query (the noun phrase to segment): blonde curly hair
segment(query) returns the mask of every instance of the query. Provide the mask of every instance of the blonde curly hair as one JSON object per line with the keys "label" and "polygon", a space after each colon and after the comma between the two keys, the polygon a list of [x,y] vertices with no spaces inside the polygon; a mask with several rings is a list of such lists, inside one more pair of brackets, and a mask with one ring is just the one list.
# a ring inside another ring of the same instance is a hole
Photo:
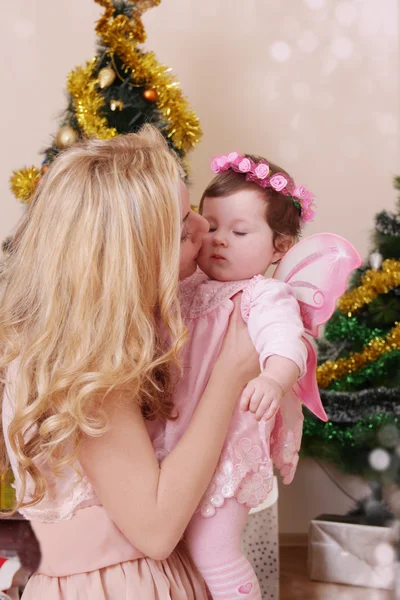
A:
{"label": "blonde curly hair", "polygon": [[[107,429],[106,402],[110,390],[122,390],[141,406],[145,418],[171,418],[171,397],[172,373],[177,372],[179,352],[186,338],[177,297],[181,225],[179,190],[182,173],[178,161],[168,148],[163,136],[152,126],[146,125],[139,133],[120,136],[107,141],[87,140],[65,151],[57,157],[42,180],[13,237],[12,248],[0,275],[0,402],[3,395],[9,364],[16,366],[17,375],[12,382],[12,395],[15,412],[8,430],[0,436],[0,453],[3,470],[8,464],[4,434],[8,435],[12,450],[17,459],[22,488],[15,510],[40,503],[47,490],[47,482],[37,465],[47,463],[58,477],[66,466],[75,466],[80,441],[84,435],[99,436]],[[34,491],[31,498],[23,500],[28,476],[34,481]]]}

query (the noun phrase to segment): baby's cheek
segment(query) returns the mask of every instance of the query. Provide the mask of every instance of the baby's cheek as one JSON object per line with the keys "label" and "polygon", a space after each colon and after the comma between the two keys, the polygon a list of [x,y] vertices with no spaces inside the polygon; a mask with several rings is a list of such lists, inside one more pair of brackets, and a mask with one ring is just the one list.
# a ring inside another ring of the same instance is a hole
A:
{"label": "baby's cheek", "polygon": [[252,271],[254,267],[254,263],[253,259],[249,255],[249,254],[244,251],[242,252],[236,252],[235,259],[233,263],[233,267],[236,272],[241,274],[241,278],[245,279],[252,277]]}
{"label": "baby's cheek", "polygon": [[200,268],[204,273],[208,274],[208,272],[210,268],[210,259],[207,258],[205,253],[204,250],[201,250],[199,256],[197,260],[197,263]]}

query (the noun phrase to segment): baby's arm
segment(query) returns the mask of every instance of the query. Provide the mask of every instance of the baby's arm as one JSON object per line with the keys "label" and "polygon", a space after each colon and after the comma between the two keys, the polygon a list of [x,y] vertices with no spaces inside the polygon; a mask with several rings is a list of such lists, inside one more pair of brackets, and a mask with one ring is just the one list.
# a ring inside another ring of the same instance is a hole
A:
{"label": "baby's arm", "polygon": [[299,306],[291,287],[286,283],[269,279],[261,279],[255,285],[252,291],[247,320],[249,333],[260,357],[261,375],[249,382],[243,393],[240,405],[243,410],[249,410],[255,414],[257,420],[273,418],[279,408],[282,397],[293,387],[299,377],[303,375],[306,367],[307,350],[303,341],[304,329],[300,314]]}
{"label": "baby's arm", "polygon": [[273,355],[267,359],[265,368],[259,376],[248,383],[242,395],[240,402],[240,407],[242,411],[250,410],[255,416],[256,420],[268,420],[273,418],[278,410],[283,396],[288,391],[293,387],[299,377],[300,371],[296,363],[290,359],[277,355]]}

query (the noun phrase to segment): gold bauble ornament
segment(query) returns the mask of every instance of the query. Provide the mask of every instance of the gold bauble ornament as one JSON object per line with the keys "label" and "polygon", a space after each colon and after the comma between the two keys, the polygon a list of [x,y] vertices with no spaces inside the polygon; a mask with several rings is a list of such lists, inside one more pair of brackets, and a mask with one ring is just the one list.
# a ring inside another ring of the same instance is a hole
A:
{"label": "gold bauble ornament", "polygon": [[63,149],[73,145],[78,139],[78,134],[72,127],[68,126],[63,126],[58,132],[56,136],[56,144],[58,148]]}
{"label": "gold bauble ornament", "polygon": [[98,76],[99,82],[99,86],[102,90],[103,89],[110,87],[114,81],[116,77],[116,75],[114,71],[111,67],[105,67],[100,70]]}
{"label": "gold bauble ornament", "polygon": [[118,109],[121,111],[123,110],[124,105],[122,101],[113,99],[113,100],[110,101],[110,108],[113,112],[114,111]]}
{"label": "gold bauble ornament", "polygon": [[157,94],[156,90],[152,89],[147,89],[143,92],[143,96],[147,101],[151,102],[155,102],[157,98]]}

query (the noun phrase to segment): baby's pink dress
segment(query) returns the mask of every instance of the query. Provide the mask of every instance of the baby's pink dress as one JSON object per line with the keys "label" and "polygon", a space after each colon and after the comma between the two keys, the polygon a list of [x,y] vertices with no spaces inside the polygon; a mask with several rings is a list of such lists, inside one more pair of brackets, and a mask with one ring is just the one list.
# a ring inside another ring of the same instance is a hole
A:
{"label": "baby's pink dress", "polygon": [[[194,566],[183,543],[165,560],[157,561],[146,557],[128,541],[111,519],[97,497],[86,476],[80,481],[72,469],[66,470],[62,478],[55,478],[44,464],[42,470],[48,481],[49,489],[44,499],[39,504],[21,511],[31,523],[41,546],[42,559],[38,572],[31,577],[23,595],[24,600],[204,600],[208,598],[203,580]],[[6,387],[3,398],[2,417],[8,454],[14,474],[17,494],[22,490],[18,475],[16,458],[9,443],[7,433],[14,411],[12,390],[13,380],[18,376],[12,364],[8,370]],[[157,422],[147,422],[150,436],[153,440],[157,430]],[[29,498],[32,482],[28,481],[25,499]]]}
{"label": "baby's pink dress", "polygon": [[[209,486],[185,533],[191,555],[204,578],[214,600],[261,600],[261,593],[255,573],[240,548],[240,537],[250,508],[258,506],[272,489],[274,465],[281,471],[284,483],[291,483],[296,468],[301,440],[303,418],[300,400],[292,391],[283,397],[277,416],[271,421],[258,423],[252,413],[235,409],[219,463]],[[298,366],[301,376],[306,370],[307,350],[303,340],[304,330],[298,303],[290,286],[283,282],[258,276],[246,281],[222,282],[208,279],[200,270],[181,283],[180,291],[181,309],[190,337],[182,352],[183,377],[174,390],[174,403],[179,414],[177,420],[167,422],[164,430],[153,442],[160,461],[173,449],[185,431],[203,393],[224,339],[233,307],[232,296],[242,291],[241,308],[242,316],[247,323],[250,336],[259,354],[261,370],[270,356],[277,355],[291,360]]]}
{"label": "baby's pink dress", "polygon": [[[307,349],[303,341],[304,331],[298,303],[290,286],[284,282],[259,276],[244,281],[222,282],[211,280],[198,269],[195,274],[182,282],[180,288],[181,311],[189,332],[189,339],[182,352],[183,376],[174,391],[174,404],[180,416],[176,421],[168,421],[163,434],[157,437],[154,443],[157,454],[160,459],[171,451],[185,431],[205,388],[223,341],[233,307],[232,296],[242,291],[241,310],[251,338],[259,355],[261,370],[270,356],[276,355],[290,359],[298,366],[301,377],[306,369]],[[266,497],[272,486],[273,466],[279,469],[285,483],[291,483],[296,469],[301,441],[303,418],[301,402],[293,392],[289,392],[282,400],[280,409],[274,421],[257,423],[252,413],[235,410],[217,470],[200,506],[201,514],[205,517],[211,517],[227,498],[235,497],[238,502],[252,508],[258,506]]]}

